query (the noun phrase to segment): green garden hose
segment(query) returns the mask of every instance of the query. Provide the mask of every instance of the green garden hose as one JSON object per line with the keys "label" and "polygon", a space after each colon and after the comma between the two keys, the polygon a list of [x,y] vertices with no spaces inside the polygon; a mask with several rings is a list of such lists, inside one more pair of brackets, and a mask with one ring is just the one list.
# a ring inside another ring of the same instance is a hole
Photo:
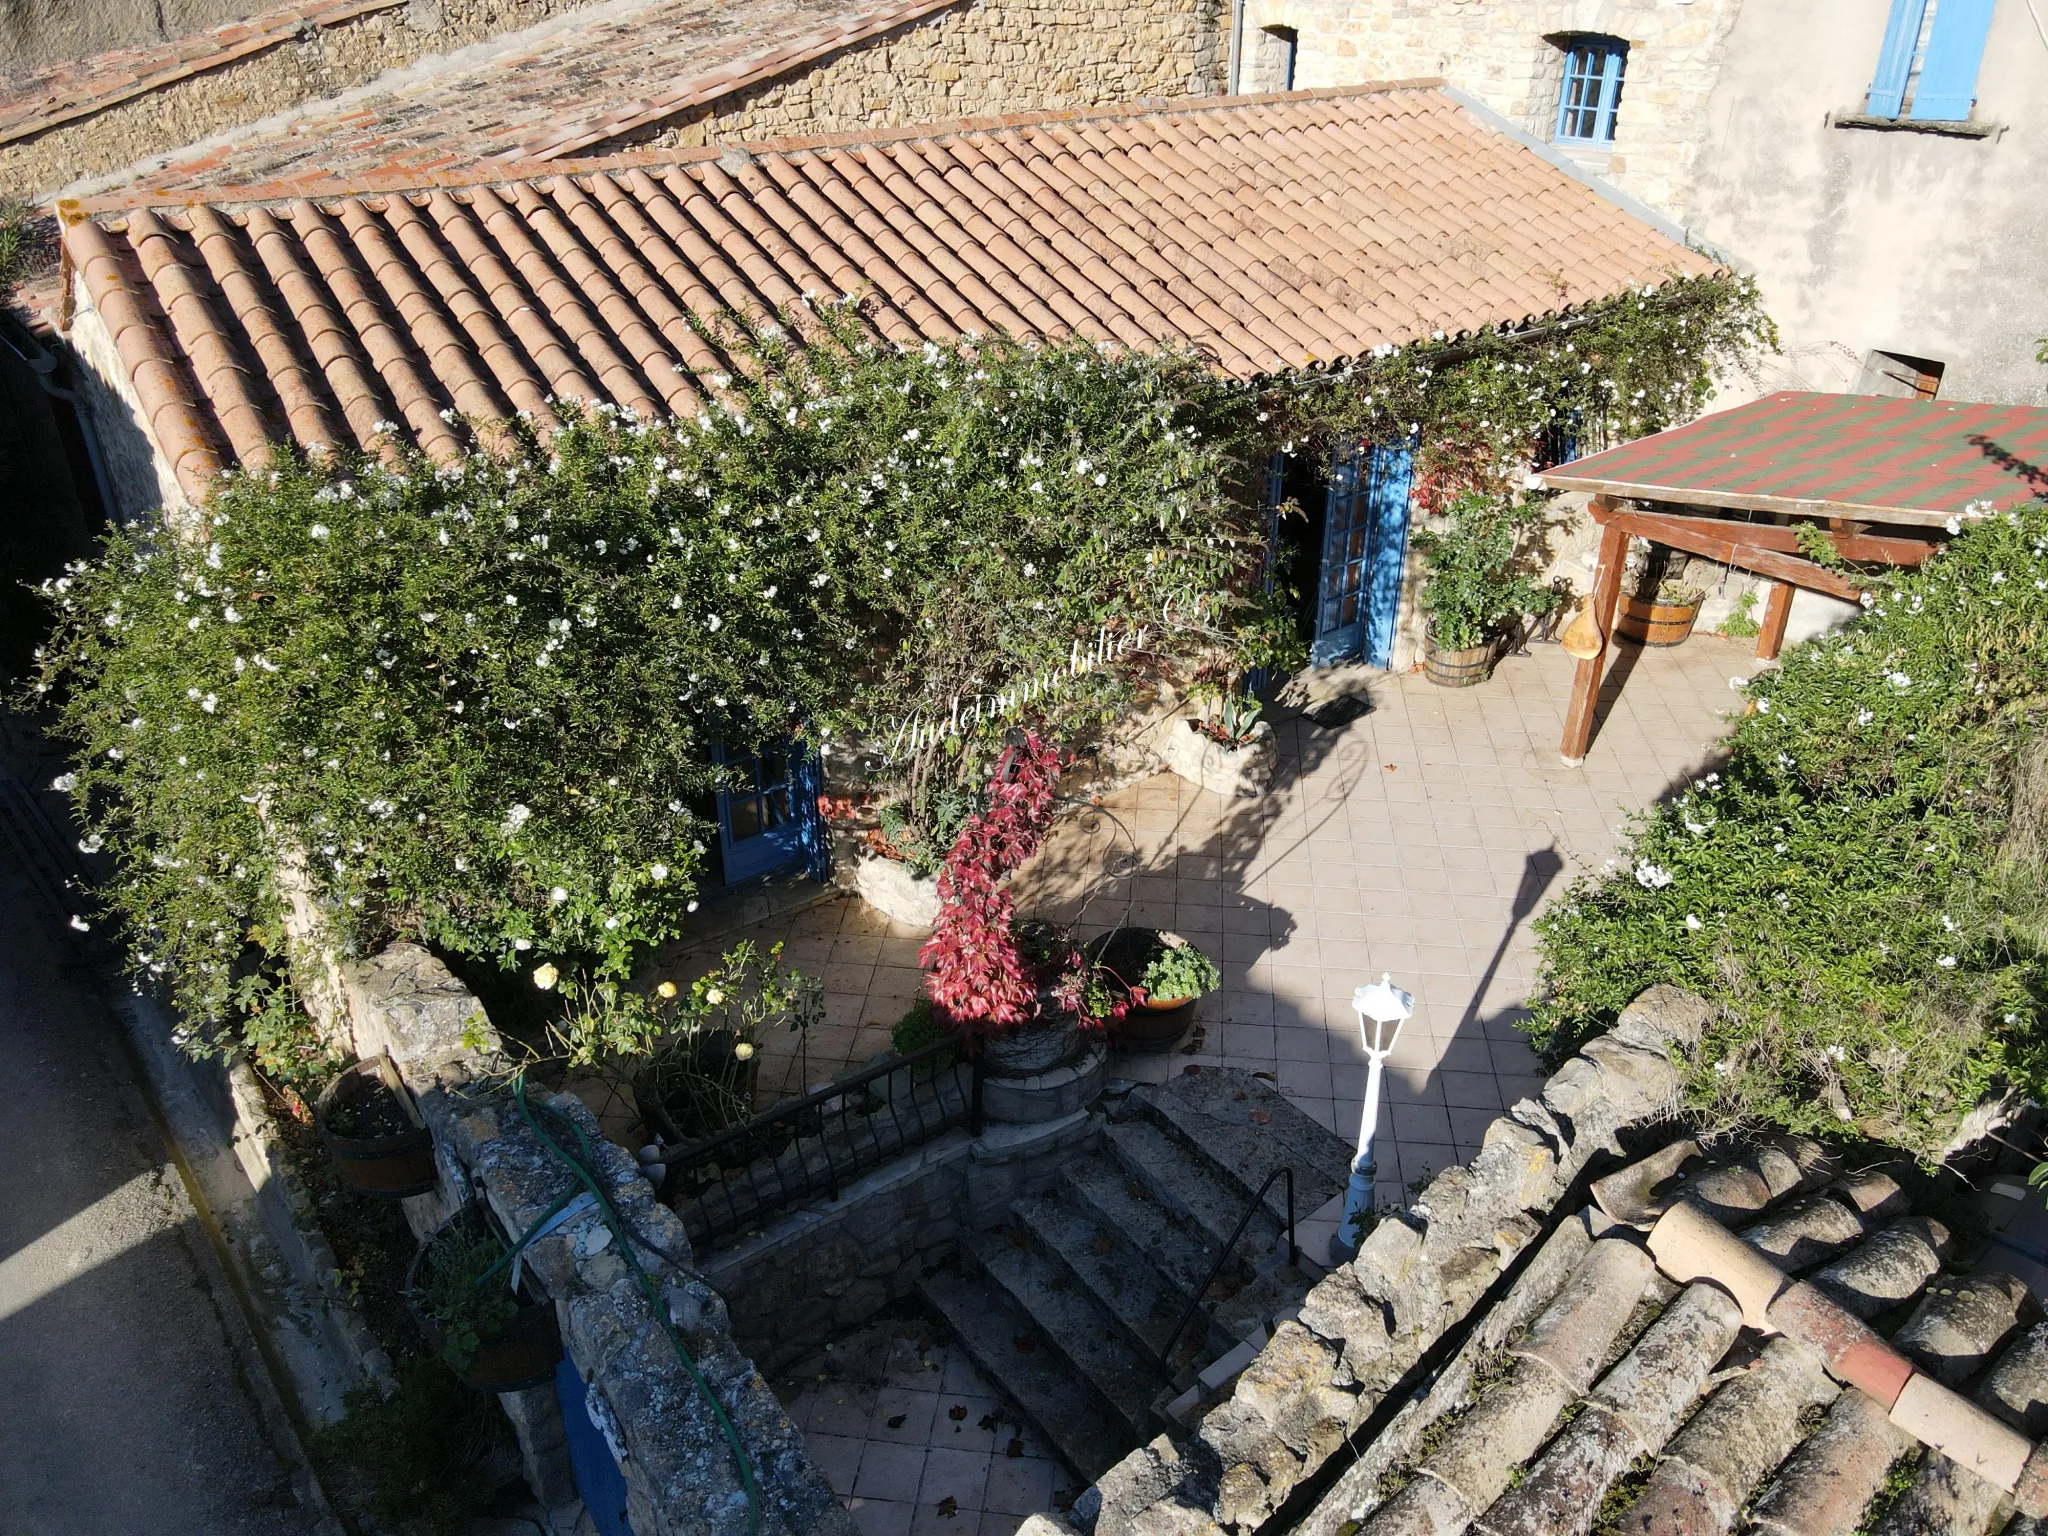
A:
{"label": "green garden hose", "polygon": [[528,1099],[524,1071],[515,1079],[514,1096],[522,1118],[553,1156],[573,1172],[583,1188],[569,1191],[516,1242],[492,1272],[511,1262],[557,1213],[580,1193],[588,1193],[594,1200],[654,1317],[660,1322],[686,1371],[715,1417],[740,1472],[748,1506],[748,1536],[760,1536],[760,1499],[755,1468],[731,1421],[698,1368],[653,1281],[635,1254],[631,1231],[590,1169],[592,1155],[587,1135],[574,1120],[543,1109],[549,1116],[564,1121],[574,1134],[580,1156],[572,1154],[543,1127]]}

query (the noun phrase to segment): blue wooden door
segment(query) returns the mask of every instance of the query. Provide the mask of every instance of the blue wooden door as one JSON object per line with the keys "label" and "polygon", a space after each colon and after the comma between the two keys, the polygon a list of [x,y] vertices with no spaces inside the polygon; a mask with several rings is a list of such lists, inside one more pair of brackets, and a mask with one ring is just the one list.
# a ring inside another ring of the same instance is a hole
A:
{"label": "blue wooden door", "polygon": [[818,776],[816,757],[793,745],[785,744],[750,753],[729,753],[722,747],[715,749],[715,760],[730,769],[727,785],[718,791],[717,804],[722,859],[726,884],[731,885],[800,867],[822,874],[823,835],[817,808]]}
{"label": "blue wooden door", "polygon": [[1413,455],[1408,445],[1372,446],[1351,445],[1335,453],[1330,472],[1312,664],[1328,665],[1361,657],[1378,667],[1390,666],[1404,564]]}
{"label": "blue wooden door", "polygon": [[588,1389],[573,1362],[565,1358],[556,1366],[555,1385],[564,1423],[570,1461],[580,1495],[600,1536],[633,1536],[627,1513],[627,1489],[625,1479],[608,1441],[589,1412]]}

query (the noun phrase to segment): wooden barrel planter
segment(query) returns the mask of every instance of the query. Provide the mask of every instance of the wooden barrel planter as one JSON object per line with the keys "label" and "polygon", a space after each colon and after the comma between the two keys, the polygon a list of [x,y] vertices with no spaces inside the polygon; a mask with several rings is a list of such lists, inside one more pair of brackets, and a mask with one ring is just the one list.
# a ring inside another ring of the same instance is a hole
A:
{"label": "wooden barrel planter", "polygon": [[1429,681],[1438,686],[1457,688],[1474,686],[1487,680],[1491,673],[1495,657],[1495,647],[1492,643],[1456,650],[1440,650],[1432,640],[1426,640],[1424,648],[1424,672]]}
{"label": "wooden barrel planter", "polygon": [[1699,612],[1699,603],[1675,604],[1650,601],[1624,596],[1620,603],[1614,629],[1619,636],[1648,647],[1668,647],[1680,644],[1690,635]]}
{"label": "wooden barrel planter", "polygon": [[[1199,998],[1192,997],[1160,1001],[1149,998],[1136,1002],[1112,1030],[1118,1048],[1140,1054],[1162,1053],[1176,1048],[1192,1026]],[[1113,982],[1125,991],[1143,977],[1153,957],[1177,937],[1149,927],[1123,926],[1088,942],[1083,951],[1089,961],[1109,972]]]}
{"label": "wooden barrel planter", "polygon": [[389,1057],[382,1055],[348,1067],[325,1086],[314,1105],[316,1124],[344,1185],[375,1198],[398,1199],[423,1194],[436,1187],[433,1139]]}
{"label": "wooden barrel planter", "polygon": [[[551,1381],[564,1352],[555,1308],[551,1300],[534,1295],[523,1282],[516,1309],[506,1321],[479,1338],[476,1350],[465,1366],[447,1361],[460,1379],[481,1390],[497,1393],[525,1390]],[[489,1219],[476,1205],[462,1208],[424,1241],[408,1269],[404,1286],[404,1296],[413,1318],[434,1349],[447,1360],[449,1334],[441,1321],[420,1304],[420,1284],[431,1266],[437,1242],[464,1224],[477,1231],[488,1227]],[[510,1284],[508,1277],[493,1277],[489,1284]]]}

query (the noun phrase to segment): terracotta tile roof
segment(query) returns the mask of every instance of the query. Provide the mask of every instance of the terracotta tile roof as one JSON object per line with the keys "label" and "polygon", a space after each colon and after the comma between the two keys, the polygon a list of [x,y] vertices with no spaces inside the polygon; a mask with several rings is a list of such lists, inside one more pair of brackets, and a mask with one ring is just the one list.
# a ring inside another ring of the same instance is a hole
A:
{"label": "terracotta tile roof", "polygon": [[[2048,1330],[2028,1283],[2048,1274],[1997,1231],[1965,1238],[1911,1205],[1939,1205],[1952,1217],[1969,1179],[1924,1177],[1905,1157],[1878,1167],[1867,1148],[1852,1171],[1808,1138],[1770,1136],[1706,1159],[1692,1140],[1676,1142],[1592,1185],[1597,1203],[1564,1217],[1512,1287],[1491,1304],[1507,1318],[1473,1313],[1461,1352],[1371,1441],[1296,1527],[1298,1536],[1400,1536],[1470,1530],[1483,1536],[1564,1536],[1601,1509],[1614,1529],[1660,1536],[1704,1536],[1740,1528],[1764,1536],[1832,1536],[1845,1531],[1978,1533],[2039,1530],[2048,1428]],[[2000,1184],[1985,1202],[2020,1208],[2022,1155],[1987,1141],[1975,1150],[1970,1175]],[[1870,1505],[1902,1457],[1905,1476],[1888,1508]]]}
{"label": "terracotta tile roof", "polygon": [[329,4],[287,5],[165,43],[117,50],[29,70],[0,71],[0,143],[31,137],[68,121],[98,113],[127,99],[293,40],[309,29],[333,26],[403,4],[406,0],[336,0]]}
{"label": "terracotta tile roof", "polygon": [[[180,151],[162,166],[137,174],[132,185],[158,189],[232,187],[291,179],[331,190],[367,173],[404,168],[415,173],[483,162],[546,159],[577,153],[768,81],[842,50],[958,5],[963,0],[654,0],[650,4],[615,1],[566,13],[523,31],[415,63],[356,90]],[[101,99],[55,78],[34,89],[0,80],[0,141],[29,134],[173,79],[109,66],[107,78],[121,93]],[[324,23],[396,4],[400,0],[351,0],[327,10],[268,13],[262,37],[179,69],[188,74],[287,39],[302,16]]]}
{"label": "terracotta tile roof", "polygon": [[130,194],[86,204],[65,232],[66,255],[105,320],[186,495],[200,496],[221,464],[259,461],[269,440],[369,445],[376,422],[398,421],[436,455],[460,449],[444,409],[484,422],[523,409],[546,419],[548,395],[600,398],[649,415],[695,411],[723,361],[690,321],[733,311],[761,318],[810,294],[866,293],[874,327],[905,344],[993,331],[1199,346],[1239,379],[1312,366],[1429,336],[1525,322],[1712,266],[1424,84],[1064,113],[665,157],[647,154],[525,168],[517,177],[400,171],[361,180],[345,195],[308,197],[291,185],[194,195]]}

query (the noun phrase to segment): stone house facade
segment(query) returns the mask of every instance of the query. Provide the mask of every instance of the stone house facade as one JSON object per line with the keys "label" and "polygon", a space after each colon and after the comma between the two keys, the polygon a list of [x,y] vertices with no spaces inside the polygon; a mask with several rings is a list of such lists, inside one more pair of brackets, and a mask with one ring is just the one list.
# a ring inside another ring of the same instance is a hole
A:
{"label": "stone house facade", "polygon": [[[1907,104],[1873,116],[1870,100],[1891,20],[1877,0],[1831,0],[1795,7],[1711,0],[1248,0],[1236,74],[1244,88],[1268,88],[1284,66],[1296,87],[1440,74],[1569,162],[1620,187],[1686,228],[1690,238],[1756,275],[1783,336],[1783,354],[1724,403],[1779,388],[1901,393],[2015,404],[2048,402],[2048,371],[2034,355],[2048,328],[2048,242],[2040,239],[2038,190],[2048,175],[2041,131],[2048,111],[2048,36],[2037,4],[1995,0],[1981,45],[1966,52],[1959,116],[1920,120],[1911,101],[1945,26],[1940,6],[1900,0],[1891,9],[1921,27],[1922,46],[1901,62]],[[1559,131],[1568,59],[1586,42],[1627,45],[1610,138],[1574,141]]]}

